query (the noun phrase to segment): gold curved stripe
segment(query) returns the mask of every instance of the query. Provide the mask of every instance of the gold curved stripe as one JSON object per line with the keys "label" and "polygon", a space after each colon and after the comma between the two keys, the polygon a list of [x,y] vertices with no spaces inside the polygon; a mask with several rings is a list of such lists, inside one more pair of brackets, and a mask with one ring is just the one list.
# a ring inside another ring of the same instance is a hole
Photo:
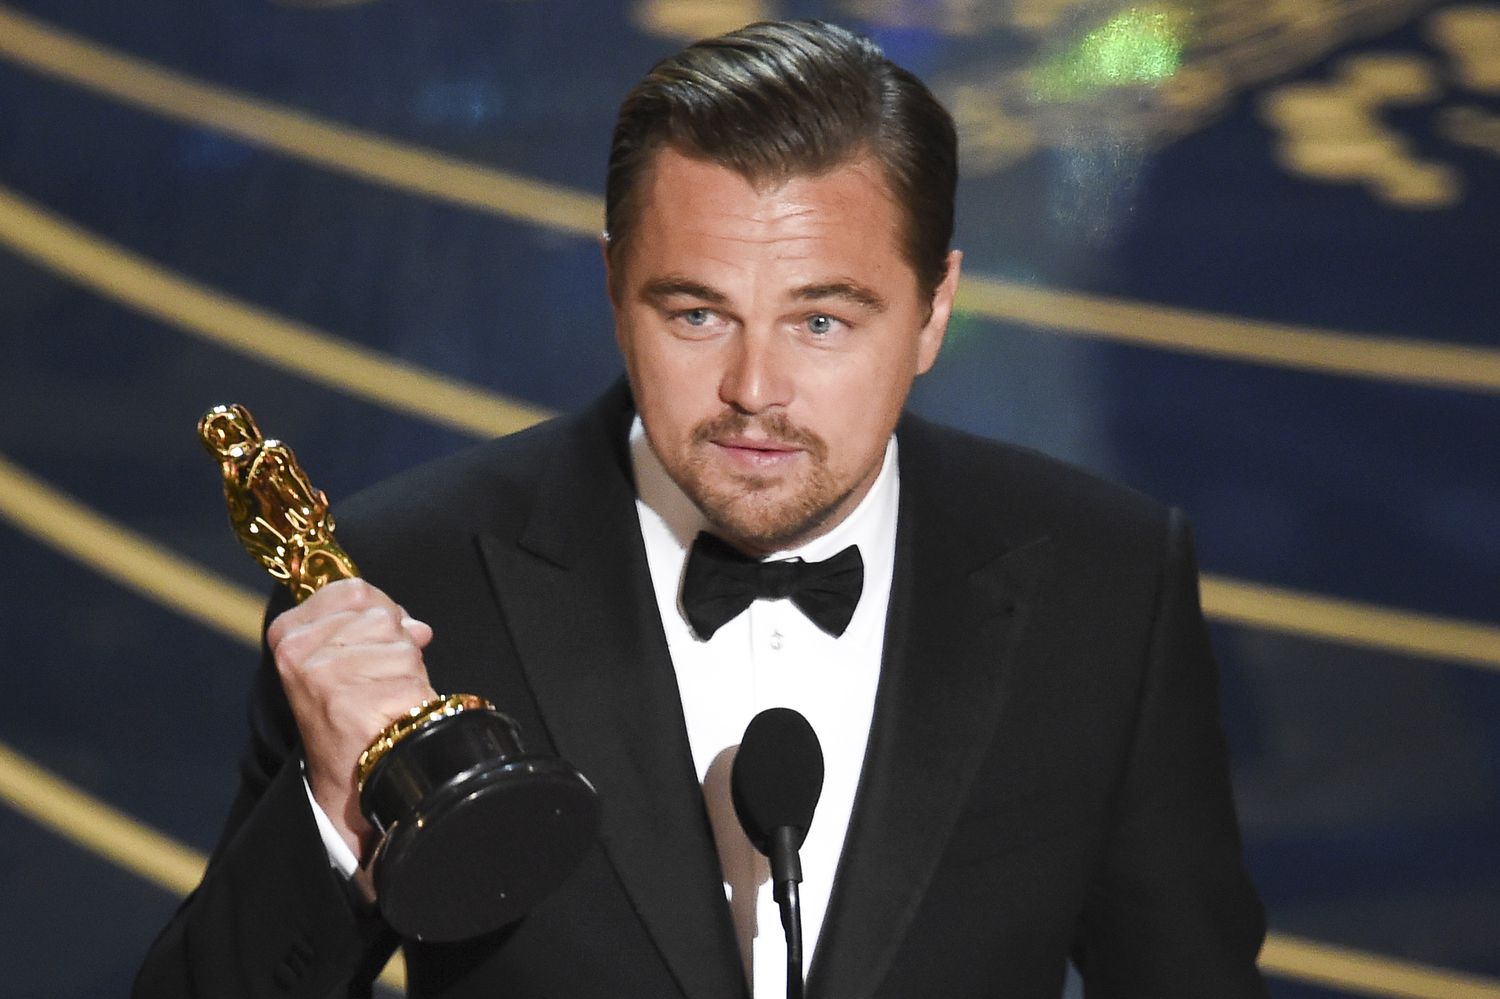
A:
{"label": "gold curved stripe", "polygon": [[[546,416],[546,412],[431,373],[243,303],[199,285],[104,240],[0,187],[0,240],[19,253],[129,307],[168,322],[186,332],[315,379],[334,389],[380,402],[473,434],[501,435],[529,425]],[[1500,628],[1346,601],[1205,574],[1203,581],[1204,610],[1215,619],[1299,635],[1500,669]]]}
{"label": "gold curved stripe", "polygon": [[[52,832],[178,897],[190,893],[201,879],[208,859],[201,853],[165,835],[57,776],[0,742],[0,801]],[[381,974],[380,982],[404,992],[406,980],[404,960],[398,951]]]}
{"label": "gold curved stripe", "polygon": [[57,777],[7,746],[0,744],[0,801],[43,826],[153,884],[179,896],[189,893],[201,879],[207,860],[202,854],[152,829]]}
{"label": "gold curved stripe", "polygon": [[1267,322],[1075,292],[1066,292],[990,279],[962,279],[956,306],[988,317],[1057,332],[1238,361],[1344,376],[1490,393],[1500,392],[1500,349],[1342,332],[1306,326]]}
{"label": "gold curved stripe", "polygon": [[254,647],[258,647],[264,598],[227,582],[186,559],[166,551],[148,539],[116,525],[0,456],[0,514],[19,528],[94,571],[178,613]]}
{"label": "gold curved stripe", "polygon": [[[0,5],[0,56],[34,71],[143,110],[226,135],[357,178],[579,236],[594,237],[600,231],[603,209],[598,197],[522,177],[338,123],[174,72],[87,40]],[[991,319],[1022,324],[1054,332],[1119,341],[1135,345],[1329,374],[1490,393],[1500,392],[1500,350],[1281,324],[970,276],[961,284],[959,307]]]}
{"label": "gold curved stripe", "polygon": [[511,175],[261,100],[172,71],[65,32],[8,7],[0,6],[0,56],[27,68],[149,112],[220,133],[336,171],[441,200],[580,235],[595,237],[602,229],[603,210],[598,199],[562,187]]}
{"label": "gold curved stripe", "polygon": [[500,436],[528,426],[547,415],[544,411],[333,336],[198,284],[84,230],[0,186],[0,241],[21,255],[148,316],[186,332],[338,390],[469,433]]}
{"label": "gold curved stripe", "polygon": [[1269,974],[1386,999],[1500,999],[1500,981],[1488,978],[1386,957],[1288,935],[1272,933],[1268,935],[1260,960],[1261,969]]}
{"label": "gold curved stripe", "polygon": [[1433,615],[1403,611],[1260,584],[1253,584],[1205,573],[1200,580],[1203,610],[1211,619],[1311,638],[1500,670],[1500,627]]}
{"label": "gold curved stripe", "polygon": [[[68,556],[198,622],[253,647],[259,644],[260,599],[252,593],[216,578],[181,557],[163,551],[143,537],[105,520],[0,457],[0,514]],[[179,893],[188,892],[201,876],[204,858],[69,785],[0,745],[0,799],[59,833],[159,885]],[[1289,978],[1353,988],[1378,996],[1404,996],[1419,999],[1500,999],[1500,985],[1457,973],[1400,962],[1374,955],[1273,933],[1267,939],[1261,962],[1267,972]],[[193,585],[166,593],[154,584],[161,577],[192,579]],[[404,983],[404,965],[392,965],[381,978],[389,984]],[[1404,991],[1379,991],[1383,983],[1394,983]],[[1453,991],[1458,986],[1492,991]]]}

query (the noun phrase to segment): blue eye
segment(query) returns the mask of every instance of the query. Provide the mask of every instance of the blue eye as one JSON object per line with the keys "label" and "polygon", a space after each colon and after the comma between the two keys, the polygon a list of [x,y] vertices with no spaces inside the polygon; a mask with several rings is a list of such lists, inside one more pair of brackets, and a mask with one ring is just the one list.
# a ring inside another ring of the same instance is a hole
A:
{"label": "blue eye", "polygon": [[703,308],[694,308],[683,313],[683,318],[689,325],[698,326],[706,325],[710,321],[712,314],[710,310]]}
{"label": "blue eye", "polygon": [[807,326],[809,331],[817,335],[825,335],[833,331],[835,321],[833,318],[823,314],[814,314],[807,319]]}

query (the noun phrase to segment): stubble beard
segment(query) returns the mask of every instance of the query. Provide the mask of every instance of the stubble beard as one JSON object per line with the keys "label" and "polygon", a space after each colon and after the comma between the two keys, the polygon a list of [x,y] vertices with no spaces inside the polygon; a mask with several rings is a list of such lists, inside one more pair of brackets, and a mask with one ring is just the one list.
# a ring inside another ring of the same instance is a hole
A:
{"label": "stubble beard", "polygon": [[[826,524],[852,493],[854,487],[841,490],[828,466],[828,446],[817,434],[793,424],[784,414],[776,413],[755,417],[732,411],[697,426],[690,439],[687,464],[678,483],[722,538],[756,555],[791,548],[821,533]],[[786,475],[736,474],[726,482],[721,474],[714,474],[712,455],[715,438],[743,436],[753,428],[757,437],[802,450],[809,468],[791,495],[777,495],[786,486]]]}

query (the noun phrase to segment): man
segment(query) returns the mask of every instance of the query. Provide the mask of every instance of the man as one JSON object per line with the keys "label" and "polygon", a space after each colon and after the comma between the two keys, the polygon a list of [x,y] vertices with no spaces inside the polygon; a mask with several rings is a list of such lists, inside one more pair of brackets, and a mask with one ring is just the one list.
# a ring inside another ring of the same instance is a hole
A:
{"label": "man", "polygon": [[[369,580],[336,583],[270,621],[240,793],[205,879],[158,941],[137,984],[138,995],[326,995],[360,991],[396,941],[346,881],[371,832],[355,806],[354,760],[391,719],[439,689],[481,692],[516,717],[531,742],[559,752],[591,777],[604,803],[600,844],[559,890],[513,926],[471,942],[406,947],[413,996],[779,996],[781,943],[763,872],[726,811],[723,772],[747,720],[764,706],[790,705],[810,718],[827,755],[827,785],[803,855],[812,996],[1057,997],[1071,957],[1093,997],[1264,997],[1254,965],[1264,923],[1242,865],[1190,540],[1180,516],[1042,457],[936,428],[901,413],[911,382],[935,362],[958,284],[960,254],[950,250],[956,148],[951,120],[920,83],[844,30],[810,23],[760,25],[696,45],[657,66],[624,102],[611,150],[605,246],[609,290],[628,379],[587,411],[413,472],[340,509],[340,535]],[[713,615],[683,581],[705,559],[854,563],[864,584],[835,614],[806,613],[781,592]]]}

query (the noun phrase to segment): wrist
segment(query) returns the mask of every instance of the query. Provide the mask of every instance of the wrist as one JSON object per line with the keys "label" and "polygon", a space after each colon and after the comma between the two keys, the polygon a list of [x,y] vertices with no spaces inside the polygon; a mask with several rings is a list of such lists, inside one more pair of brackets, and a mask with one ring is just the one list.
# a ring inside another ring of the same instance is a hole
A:
{"label": "wrist", "polygon": [[327,822],[329,828],[358,861],[364,857],[367,843],[374,830],[359,810],[357,793],[351,784],[348,788],[330,787],[331,782],[319,779],[315,774],[308,773],[307,778],[311,797]]}

